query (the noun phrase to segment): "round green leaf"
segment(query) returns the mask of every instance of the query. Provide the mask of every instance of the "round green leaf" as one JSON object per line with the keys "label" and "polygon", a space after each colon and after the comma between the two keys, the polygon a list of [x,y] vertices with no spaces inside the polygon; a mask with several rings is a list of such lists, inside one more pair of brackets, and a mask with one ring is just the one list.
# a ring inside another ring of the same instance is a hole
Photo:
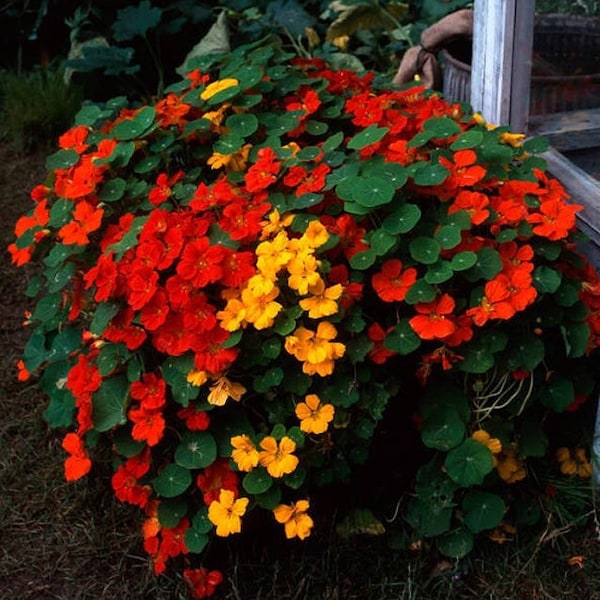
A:
{"label": "round green leaf", "polygon": [[113,202],[122,198],[127,184],[125,180],[121,178],[112,178],[106,182],[99,192],[99,197],[106,202]]}
{"label": "round green leaf", "polygon": [[435,239],[423,236],[419,236],[410,242],[409,247],[409,251],[412,258],[419,263],[430,265],[437,262],[441,249],[439,242]]}
{"label": "round green leaf", "polygon": [[432,134],[432,138],[439,139],[446,138],[461,133],[463,129],[454,120],[446,116],[436,117],[426,120],[423,125],[424,130]]}
{"label": "round green leaf", "polygon": [[590,328],[587,322],[579,322],[567,324],[561,328],[567,352],[567,356],[575,358],[580,357],[585,355],[588,346],[588,342],[590,334]]}
{"label": "round green leaf", "polygon": [[444,225],[435,231],[434,237],[444,249],[451,249],[458,245],[462,241],[461,229],[455,225]]}
{"label": "round green leaf", "polygon": [[486,475],[493,470],[494,465],[492,455],[489,449],[484,445],[471,438],[467,438],[458,447],[451,449],[447,456],[444,463],[448,476],[455,482],[463,487],[468,487],[474,485],[481,485]]}
{"label": "round green leaf", "polygon": [[209,539],[208,536],[199,532],[193,528],[186,529],[184,536],[185,546],[189,552],[198,554],[202,552],[208,543]]}
{"label": "round green leaf", "polygon": [[428,418],[424,419],[421,435],[424,445],[430,448],[446,451],[459,445],[464,438],[466,430],[465,424],[456,410],[446,407],[431,414]]}
{"label": "round green leaf", "polygon": [[112,133],[117,140],[131,140],[140,137],[150,129],[154,122],[155,114],[155,109],[151,106],[145,106],[133,117],[121,121],[113,128]]}
{"label": "round green leaf", "polygon": [[402,355],[410,354],[420,346],[421,342],[420,338],[415,333],[409,323],[408,319],[403,319],[386,337],[384,341],[385,347],[392,351],[397,352]]}
{"label": "round green leaf", "polygon": [[219,153],[225,155],[230,155],[238,151],[243,146],[244,142],[244,138],[234,134],[221,136],[214,145],[214,150]]}
{"label": "round green leaf", "polygon": [[542,265],[536,268],[533,273],[533,284],[539,293],[554,293],[560,286],[562,279],[561,273],[547,266]]}
{"label": "round green leaf", "polygon": [[476,130],[471,130],[462,134],[451,143],[450,148],[451,150],[456,151],[474,148],[480,144],[483,140],[484,136],[482,131]]}
{"label": "round green leaf", "polygon": [[468,278],[472,281],[479,279],[491,280],[502,270],[503,266],[501,258],[498,252],[492,248],[483,248],[477,252],[477,261],[473,267],[468,272]]}
{"label": "round green leaf", "polygon": [[53,171],[57,169],[66,169],[78,163],[80,156],[75,150],[71,149],[67,150],[61,149],[47,157],[45,165],[49,171]]}
{"label": "round green leaf", "polygon": [[124,376],[116,376],[103,381],[101,387],[93,394],[92,403],[93,406],[92,419],[95,429],[100,432],[108,431],[114,427],[126,423],[125,410],[128,396],[129,384]]}
{"label": "round green leaf", "polygon": [[395,236],[389,233],[384,229],[376,229],[371,235],[369,239],[369,244],[373,251],[379,256],[385,255],[393,247],[397,240]]}
{"label": "round green leaf", "polygon": [[438,536],[448,531],[450,527],[453,513],[453,507],[444,505],[434,501],[430,498],[419,498],[413,500],[409,505],[407,515],[407,520],[411,527],[421,535],[428,537]]}
{"label": "round green leaf", "polygon": [[444,166],[440,164],[434,164],[432,165],[428,165],[418,170],[413,179],[415,184],[419,186],[432,186],[439,185],[445,181],[445,180],[450,174],[449,170]]}
{"label": "round green leaf", "polygon": [[177,497],[171,499],[165,500],[160,503],[158,507],[158,514],[157,514],[160,524],[164,527],[171,528],[176,527],[187,512],[187,500],[183,497]]}
{"label": "round green leaf", "polygon": [[226,120],[225,124],[228,129],[230,134],[238,137],[245,138],[256,132],[258,128],[258,119],[254,114],[248,112],[244,113],[230,115]]}
{"label": "round green leaf", "polygon": [[191,527],[198,532],[206,534],[210,532],[214,527],[213,523],[209,520],[208,515],[208,506],[201,506],[196,513],[192,519]]}
{"label": "round green leaf", "polygon": [[556,412],[563,412],[574,400],[575,395],[574,386],[572,380],[560,374],[554,374],[543,389],[540,398],[542,403]]}
{"label": "round green leaf", "polygon": [[271,486],[266,492],[259,494],[255,495],[255,499],[258,505],[262,508],[269,511],[273,510],[281,501],[282,494],[279,486]]}
{"label": "round green leaf", "polygon": [[186,432],[175,451],[174,457],[177,465],[189,469],[203,468],[209,466],[215,461],[217,454],[217,446],[214,437],[209,433],[205,431]]}
{"label": "round green leaf", "polygon": [[352,200],[364,207],[371,208],[382,206],[390,203],[394,196],[395,192],[395,188],[389,180],[383,177],[377,176],[373,176],[366,178],[359,178],[355,183],[356,187],[352,190]]}
{"label": "round green leaf", "polygon": [[386,127],[379,127],[376,125],[371,125],[355,136],[348,142],[347,147],[353,150],[359,150],[369,145],[377,142],[381,140],[390,129]]}
{"label": "round green leaf", "polygon": [[156,493],[165,498],[172,498],[180,495],[187,490],[192,482],[192,476],[188,469],[176,464],[168,464],[162,471],[151,483]]}
{"label": "round green leaf", "polygon": [[431,285],[423,279],[419,279],[409,289],[405,297],[405,301],[409,304],[424,303],[433,301],[436,297],[437,293],[436,288]]}
{"label": "round green leaf", "polygon": [[253,495],[265,493],[273,485],[273,480],[264,468],[255,468],[245,475],[242,481],[242,486],[247,493]]}
{"label": "round green leaf", "polygon": [[473,548],[474,544],[474,536],[469,530],[463,527],[461,527],[441,536],[438,541],[438,546],[441,553],[451,558],[458,559],[465,557]]}
{"label": "round green leaf", "polygon": [[377,255],[372,249],[370,249],[354,254],[350,259],[350,266],[354,269],[361,270],[365,270],[371,267],[376,261]]}
{"label": "round green leaf", "polygon": [[521,367],[528,371],[532,371],[544,359],[545,349],[543,341],[538,337],[532,334],[528,335],[527,334],[511,339],[510,354],[508,358],[508,364],[510,369],[515,370]]}
{"label": "round green leaf", "polygon": [[387,232],[393,235],[408,233],[419,222],[421,215],[421,210],[417,205],[409,203],[403,204],[385,218],[382,225]]}
{"label": "round green leaf", "polygon": [[460,353],[463,359],[459,364],[459,368],[463,371],[469,373],[484,373],[491,369],[494,365],[495,360],[493,354],[487,346],[479,340],[474,341],[463,345]]}
{"label": "round green leaf", "polygon": [[476,253],[471,251],[462,251],[454,255],[450,261],[450,265],[453,271],[463,271],[468,269],[474,266],[477,262],[478,258]]}
{"label": "round green leaf", "polygon": [[329,128],[328,124],[320,121],[308,120],[305,124],[305,128],[307,133],[311,134],[316,136],[325,134]]}
{"label": "round green leaf", "polygon": [[454,272],[450,266],[449,261],[439,261],[428,267],[427,271],[424,277],[426,282],[434,285],[442,283],[452,278]]}
{"label": "round green leaf", "polygon": [[113,435],[113,442],[118,453],[123,456],[128,457],[132,457],[137,455],[145,448],[145,443],[140,441],[134,440],[131,436],[131,432],[123,428],[118,428]]}
{"label": "round green leaf", "polygon": [[492,529],[499,525],[504,515],[505,510],[505,506],[501,497],[495,494],[479,490],[470,490],[465,496],[462,503],[465,524],[473,533],[477,533],[486,530]]}

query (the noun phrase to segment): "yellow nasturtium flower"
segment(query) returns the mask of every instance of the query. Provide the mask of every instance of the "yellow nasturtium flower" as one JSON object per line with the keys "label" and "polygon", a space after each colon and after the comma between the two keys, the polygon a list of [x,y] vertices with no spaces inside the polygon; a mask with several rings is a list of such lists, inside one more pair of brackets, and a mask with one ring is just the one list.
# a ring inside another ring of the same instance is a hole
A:
{"label": "yellow nasturtium flower", "polygon": [[497,460],[496,467],[498,474],[505,482],[511,484],[524,479],[527,475],[524,462],[517,458],[517,452],[512,448],[510,449],[503,449],[496,459]]}
{"label": "yellow nasturtium flower", "polygon": [[230,441],[233,448],[231,456],[240,471],[248,472],[258,465],[259,461],[259,453],[249,436],[243,434],[232,437]]}
{"label": "yellow nasturtium flower", "polygon": [[236,500],[233,490],[220,489],[219,500],[212,501],[208,509],[208,518],[216,527],[216,536],[225,537],[241,531],[241,517],[245,514],[249,500],[248,498],[240,498]]}
{"label": "yellow nasturtium flower", "polygon": [[201,99],[206,101],[214,96],[218,93],[224,90],[234,86],[238,85],[239,81],[234,78],[225,78],[211,83],[204,89],[200,95]]}
{"label": "yellow nasturtium flower", "polygon": [[329,238],[329,234],[325,226],[319,220],[313,220],[308,225],[306,230],[300,239],[303,242],[310,248],[315,249],[325,244]]}
{"label": "yellow nasturtium flower", "polygon": [[224,376],[218,378],[215,384],[210,387],[210,391],[207,398],[208,403],[217,406],[223,406],[229,397],[236,401],[240,400],[242,395],[246,392],[246,388],[239,383],[233,382],[226,377]]}
{"label": "yellow nasturtium flower", "polygon": [[189,371],[186,377],[187,382],[194,386],[199,387],[203,385],[208,379],[208,375],[206,371],[193,369]]}
{"label": "yellow nasturtium flower", "polygon": [[305,396],[305,401],[296,405],[295,413],[300,422],[300,429],[306,433],[320,434],[327,431],[329,423],[333,420],[335,410],[333,405],[329,404],[322,404],[318,395],[314,394],[309,394]]}
{"label": "yellow nasturtium flower", "polygon": [[261,466],[265,467],[269,475],[275,478],[279,478],[294,471],[299,463],[299,459],[293,453],[296,449],[296,443],[290,438],[285,436],[278,442],[273,436],[267,436],[259,443],[262,450],[259,454],[259,462]]}
{"label": "yellow nasturtium flower", "polygon": [[340,284],[336,284],[326,289],[325,283],[321,278],[315,285],[309,286],[308,290],[311,295],[307,298],[300,300],[299,304],[302,309],[308,312],[308,316],[315,319],[336,314],[338,310],[338,305],[336,301],[340,298],[343,293],[343,286]]}
{"label": "yellow nasturtium flower", "polygon": [[561,472],[565,475],[576,475],[581,478],[584,479],[591,477],[592,473],[592,467],[586,455],[585,449],[581,448],[578,448],[571,450],[565,447],[557,448],[556,455],[557,460],[559,463]]}
{"label": "yellow nasturtium flower", "polygon": [[300,500],[291,505],[286,505],[282,504],[277,506],[273,509],[274,516],[277,522],[283,524],[285,532],[286,538],[290,539],[296,537],[302,540],[306,538],[310,535],[310,531],[314,524],[312,519],[307,513],[310,503],[306,500]]}
{"label": "yellow nasturtium flower", "polygon": [[494,455],[499,454],[502,450],[502,445],[501,441],[497,438],[492,438],[488,432],[481,429],[474,432],[471,437],[477,441],[485,445],[490,451]]}

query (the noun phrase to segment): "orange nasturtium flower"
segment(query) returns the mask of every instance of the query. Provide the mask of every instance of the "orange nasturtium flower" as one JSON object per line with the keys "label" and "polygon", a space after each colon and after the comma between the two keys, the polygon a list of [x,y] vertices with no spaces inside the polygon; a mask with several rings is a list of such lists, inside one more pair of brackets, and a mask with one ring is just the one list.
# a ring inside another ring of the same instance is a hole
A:
{"label": "orange nasturtium flower", "polygon": [[249,500],[248,498],[238,498],[236,501],[234,492],[226,489],[221,489],[219,496],[219,500],[212,501],[208,509],[208,518],[216,527],[216,535],[222,537],[226,537],[234,533],[239,533],[241,530],[241,517],[245,514]]}
{"label": "orange nasturtium flower", "polygon": [[291,505],[286,505],[282,504],[277,506],[273,509],[274,516],[277,522],[283,524],[285,532],[286,538],[290,539],[296,537],[302,540],[306,538],[310,535],[310,531],[314,524],[312,519],[307,513],[310,503],[306,500],[300,500]]}
{"label": "orange nasturtium flower", "polygon": [[230,441],[233,448],[231,456],[240,471],[248,472],[258,465],[259,461],[259,453],[249,436],[243,434],[232,437]]}
{"label": "orange nasturtium flower", "polygon": [[296,405],[295,409],[295,413],[300,421],[300,429],[306,433],[312,433],[317,434],[324,433],[328,428],[329,423],[333,420],[335,410],[333,404],[322,404],[318,395],[314,394],[309,394],[305,396],[305,401]]}
{"label": "orange nasturtium flower", "polygon": [[267,436],[259,443],[262,450],[259,454],[259,462],[267,471],[270,476],[275,478],[279,478],[294,471],[299,463],[299,459],[293,453],[296,449],[296,443],[290,438],[285,436],[278,442],[273,436]]}
{"label": "orange nasturtium flower", "polygon": [[409,324],[418,336],[423,340],[444,339],[456,331],[457,326],[453,319],[450,317],[455,307],[455,301],[449,294],[443,294],[436,300],[426,303],[416,303],[415,308],[419,314],[413,317],[409,320]]}

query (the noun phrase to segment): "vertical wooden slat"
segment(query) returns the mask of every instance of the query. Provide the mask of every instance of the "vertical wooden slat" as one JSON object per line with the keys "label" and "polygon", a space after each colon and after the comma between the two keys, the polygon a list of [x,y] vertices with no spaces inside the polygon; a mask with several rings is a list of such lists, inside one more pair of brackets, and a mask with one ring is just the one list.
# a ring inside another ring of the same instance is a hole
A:
{"label": "vertical wooden slat", "polygon": [[473,55],[472,61],[471,104],[491,123],[509,125],[513,131],[526,131],[528,117],[532,43],[535,0],[476,0],[474,4]]}

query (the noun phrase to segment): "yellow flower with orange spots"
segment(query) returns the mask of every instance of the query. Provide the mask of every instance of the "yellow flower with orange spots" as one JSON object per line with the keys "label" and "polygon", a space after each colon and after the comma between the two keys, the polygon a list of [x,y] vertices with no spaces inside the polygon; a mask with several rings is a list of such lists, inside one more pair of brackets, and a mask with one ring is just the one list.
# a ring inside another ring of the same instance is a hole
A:
{"label": "yellow flower with orange spots", "polygon": [[291,505],[280,504],[273,509],[274,516],[277,522],[283,524],[286,538],[290,539],[296,537],[302,540],[308,537],[314,524],[313,520],[307,513],[309,506],[308,500],[300,500]]}
{"label": "yellow flower with orange spots", "polygon": [[222,537],[226,537],[234,533],[239,533],[241,530],[241,517],[245,514],[249,500],[248,498],[241,498],[235,499],[235,495],[233,491],[225,489],[221,489],[219,496],[219,500],[214,500],[210,505],[208,509],[208,518],[216,527],[216,535]]}
{"label": "yellow flower with orange spots", "polygon": [[300,422],[300,429],[306,433],[320,434],[327,431],[329,423],[333,420],[335,411],[333,404],[322,404],[318,395],[314,394],[309,394],[305,396],[305,401],[296,405],[295,409],[295,413]]}
{"label": "yellow flower with orange spots", "polygon": [[261,466],[265,467],[269,475],[275,478],[279,478],[294,471],[299,463],[299,458],[292,453],[296,450],[296,443],[290,438],[286,436],[282,437],[279,444],[273,436],[267,436],[259,443],[262,450],[259,454],[259,462]]}

